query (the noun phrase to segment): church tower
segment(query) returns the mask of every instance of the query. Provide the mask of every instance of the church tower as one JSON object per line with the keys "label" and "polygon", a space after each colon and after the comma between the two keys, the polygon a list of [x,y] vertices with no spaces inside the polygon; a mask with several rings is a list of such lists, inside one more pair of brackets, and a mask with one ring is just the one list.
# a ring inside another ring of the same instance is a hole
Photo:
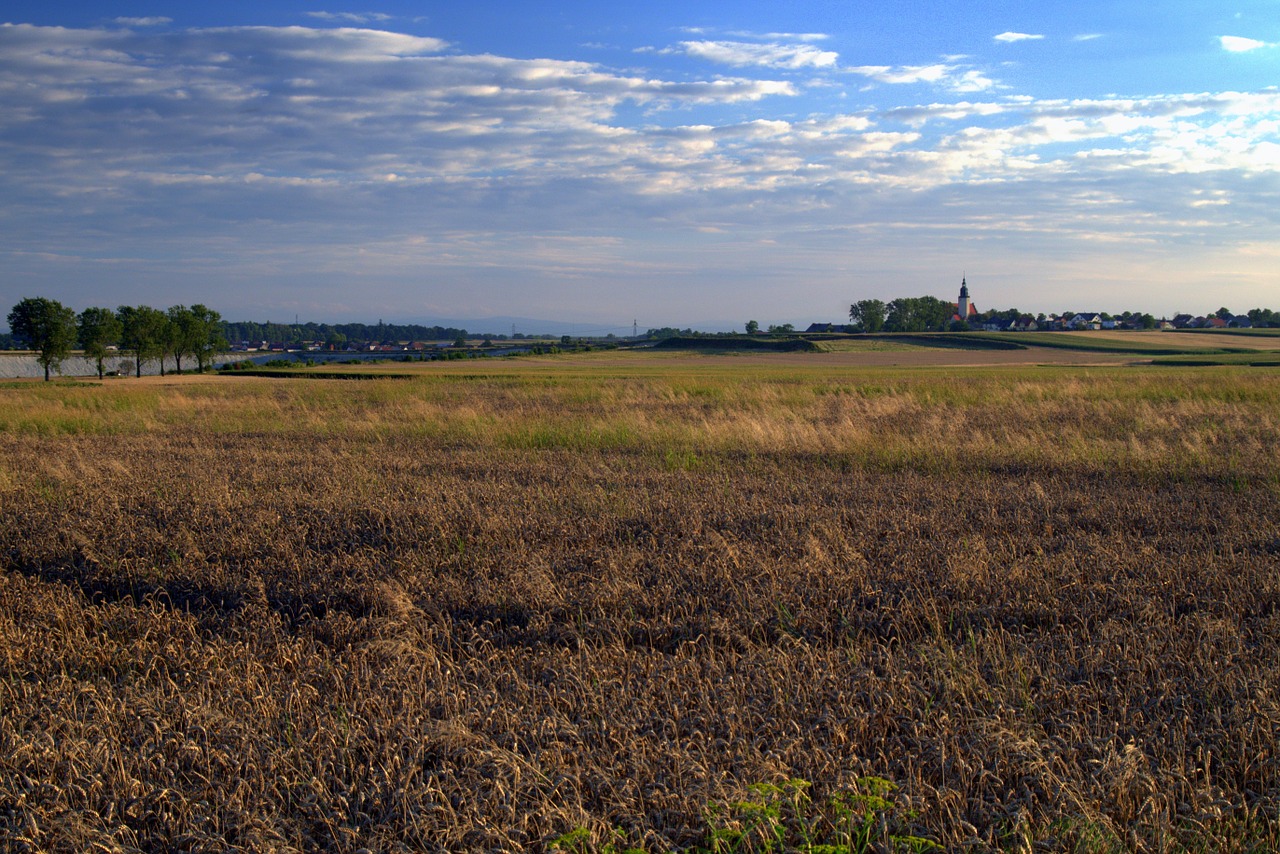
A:
{"label": "church tower", "polygon": [[957,314],[960,319],[967,322],[971,311],[971,304],[970,297],[967,286],[967,281],[966,277],[962,277],[962,282],[957,309]]}

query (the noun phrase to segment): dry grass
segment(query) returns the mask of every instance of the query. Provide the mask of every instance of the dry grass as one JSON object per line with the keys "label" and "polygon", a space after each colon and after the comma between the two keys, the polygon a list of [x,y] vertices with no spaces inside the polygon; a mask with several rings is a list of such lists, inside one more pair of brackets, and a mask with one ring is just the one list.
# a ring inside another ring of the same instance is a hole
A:
{"label": "dry grass", "polygon": [[655,851],[708,844],[707,808],[747,799],[752,783],[810,780],[815,805],[873,775],[900,786],[871,847],[911,832],[954,849],[1263,850],[1280,845],[1280,694],[1280,406],[1275,372],[990,370],[968,374],[739,368],[730,359],[632,370],[571,360],[555,373],[442,371],[419,380],[347,382],[227,380],[203,384],[5,389],[0,395],[0,850],[511,850],[543,848],[572,830],[587,849],[623,842]]}

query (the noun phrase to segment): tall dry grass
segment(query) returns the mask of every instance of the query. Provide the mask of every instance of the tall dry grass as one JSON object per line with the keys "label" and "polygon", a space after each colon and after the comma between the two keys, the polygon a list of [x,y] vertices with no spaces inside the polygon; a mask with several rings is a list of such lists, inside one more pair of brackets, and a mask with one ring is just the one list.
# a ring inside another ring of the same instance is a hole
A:
{"label": "tall dry grass", "polygon": [[742,801],[753,783],[810,780],[816,802],[877,775],[900,786],[875,844],[891,847],[890,832],[913,833],[950,848],[1120,850],[1262,850],[1279,845],[1280,514],[1276,480],[1277,378],[1265,373],[1019,372],[974,372],[967,383],[938,373],[674,372],[649,376],[483,376],[371,382],[235,381],[185,387],[7,388],[0,395],[0,847],[9,850],[536,850],[579,828],[589,848],[621,841],[657,852],[707,843],[708,807]]}

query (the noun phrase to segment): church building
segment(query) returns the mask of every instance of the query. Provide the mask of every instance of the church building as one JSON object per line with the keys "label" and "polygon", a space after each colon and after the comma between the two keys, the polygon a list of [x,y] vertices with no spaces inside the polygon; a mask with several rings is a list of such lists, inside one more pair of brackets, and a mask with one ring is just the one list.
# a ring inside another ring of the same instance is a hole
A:
{"label": "church building", "polygon": [[955,314],[953,316],[952,321],[958,321],[969,322],[977,317],[978,311],[975,306],[971,301],[967,285],[967,277],[962,277],[962,282]]}

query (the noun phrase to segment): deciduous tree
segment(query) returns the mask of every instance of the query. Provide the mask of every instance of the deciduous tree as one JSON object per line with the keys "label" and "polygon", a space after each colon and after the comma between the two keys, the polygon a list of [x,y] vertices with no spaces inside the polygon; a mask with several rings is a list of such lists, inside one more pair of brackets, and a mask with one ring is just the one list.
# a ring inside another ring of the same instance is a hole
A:
{"label": "deciduous tree", "polygon": [[120,306],[116,313],[122,325],[121,345],[135,356],[136,377],[141,377],[142,366],[146,361],[161,360],[161,372],[163,376],[163,360],[166,350],[166,337],[169,318],[163,311],[147,306]]}
{"label": "deciduous tree", "polygon": [[165,332],[166,350],[173,355],[175,362],[175,370],[180,373],[182,369],[181,364],[183,356],[192,353],[201,332],[192,311],[183,305],[177,305],[169,308],[167,312],[168,321]]}
{"label": "deciduous tree", "polygon": [[229,345],[223,332],[223,323],[220,313],[200,304],[193,304],[189,310],[195,325],[196,333],[193,337],[191,353],[196,357],[198,371],[203,372],[209,367],[214,357],[220,352],[226,351]]}
{"label": "deciduous tree", "polygon": [[84,310],[78,317],[77,330],[78,341],[86,357],[94,360],[100,380],[104,377],[104,361],[108,352],[108,347],[119,343],[122,330],[119,318],[109,308],[91,307]]}
{"label": "deciduous tree", "polygon": [[1280,325],[1280,313],[1270,309],[1258,308],[1250,309],[1247,314],[1253,326],[1260,327],[1274,327]]}
{"label": "deciduous tree", "polygon": [[13,307],[7,318],[13,336],[25,342],[26,346],[37,352],[37,360],[44,370],[45,381],[49,381],[51,369],[58,369],[74,344],[76,336],[76,316],[73,310],[54,300],[43,298],[25,298]]}
{"label": "deciduous tree", "polygon": [[850,305],[849,320],[863,332],[874,333],[882,331],[885,325],[886,305],[881,299],[865,299]]}

